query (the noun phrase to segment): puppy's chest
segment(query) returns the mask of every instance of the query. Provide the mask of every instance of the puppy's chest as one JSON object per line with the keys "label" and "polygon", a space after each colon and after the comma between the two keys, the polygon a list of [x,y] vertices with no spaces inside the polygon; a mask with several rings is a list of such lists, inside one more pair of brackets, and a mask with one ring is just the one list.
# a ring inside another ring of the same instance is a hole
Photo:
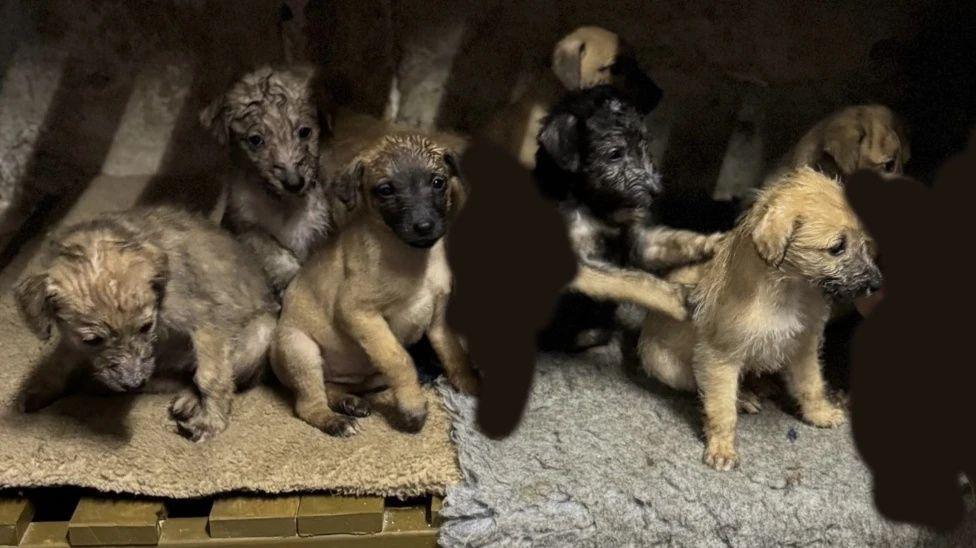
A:
{"label": "puppy's chest", "polygon": [[405,284],[400,287],[403,292],[384,306],[383,313],[392,331],[400,341],[409,344],[416,342],[430,327],[435,315],[437,306],[449,294],[450,286],[450,275],[446,268],[433,264],[428,270],[423,280],[415,284]]}
{"label": "puppy's chest", "polygon": [[619,228],[612,227],[595,217],[583,208],[572,208],[564,205],[564,215],[571,243],[578,257],[582,262],[593,263],[607,262],[623,266],[626,257],[626,247],[625,236]]}
{"label": "puppy's chest", "polygon": [[787,301],[772,296],[758,299],[745,308],[735,321],[728,324],[729,335],[733,341],[739,341],[740,351],[744,353],[747,368],[764,371],[775,371],[784,367],[793,359],[815,321],[809,309],[801,302]]}
{"label": "puppy's chest", "polygon": [[264,194],[257,194],[249,190],[242,190],[238,188],[231,194],[228,214],[234,217],[236,221],[261,228],[266,231],[301,260],[306,258],[309,248],[319,239],[325,236],[331,226],[327,202],[324,198],[314,195],[301,202],[289,203],[284,200],[280,201]]}

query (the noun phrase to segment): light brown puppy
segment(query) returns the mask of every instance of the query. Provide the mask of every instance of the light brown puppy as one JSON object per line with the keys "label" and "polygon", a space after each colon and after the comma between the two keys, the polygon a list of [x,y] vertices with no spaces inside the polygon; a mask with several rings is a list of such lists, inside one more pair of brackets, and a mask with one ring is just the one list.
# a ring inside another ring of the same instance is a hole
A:
{"label": "light brown puppy", "polygon": [[790,169],[808,166],[833,176],[848,176],[860,169],[871,169],[890,174],[901,174],[910,156],[910,146],[903,122],[893,111],[882,105],[856,105],[839,110],[816,124],[804,135],[784,158],[775,177]]}
{"label": "light brown puppy", "polygon": [[805,421],[820,427],[833,427],[845,421],[844,411],[827,400],[818,352],[829,311],[828,297],[845,301],[880,288],[881,275],[873,259],[873,243],[847,202],[839,183],[811,168],[792,171],[760,194],[756,203],[725,238],[711,262],[672,273],[671,280],[698,284],[689,296],[694,308],[690,319],[681,323],[652,310],[647,317],[638,345],[644,370],[665,384],[680,390],[698,390],[704,406],[706,443],[704,462],[717,469],[728,470],[736,464],[735,437],[737,396],[743,374],[782,371],[786,387],[799,404],[800,412]]}
{"label": "light brown puppy", "polygon": [[300,418],[331,435],[344,436],[355,433],[355,418],[370,413],[369,403],[360,396],[371,390],[384,389],[375,396],[395,404],[399,428],[417,432],[425,422],[427,410],[413,362],[403,346],[417,342],[426,332],[450,380],[457,387],[469,393],[476,391],[477,381],[462,344],[446,323],[445,312],[452,282],[442,237],[465,197],[454,153],[415,133],[386,136],[354,160],[334,184],[338,198],[355,212],[335,239],[310,257],[284,295],[282,316],[272,344],[272,367],[283,383],[294,392],[296,413]]}

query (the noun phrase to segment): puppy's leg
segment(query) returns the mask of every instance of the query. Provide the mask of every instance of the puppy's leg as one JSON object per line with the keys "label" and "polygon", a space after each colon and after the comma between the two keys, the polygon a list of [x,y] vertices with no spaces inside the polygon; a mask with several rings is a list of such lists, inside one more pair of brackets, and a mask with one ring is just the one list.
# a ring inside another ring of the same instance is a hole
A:
{"label": "puppy's leg", "polygon": [[421,389],[413,362],[409,355],[392,332],[384,318],[378,313],[368,310],[360,303],[346,293],[341,296],[338,303],[338,316],[345,331],[358,342],[379,372],[385,376],[396,399],[402,422],[401,426],[404,430],[415,432],[422,428],[427,416],[427,401]]}
{"label": "puppy's leg", "polygon": [[713,255],[718,244],[724,236],[724,232],[706,235],[687,230],[658,227],[647,228],[637,227],[632,230],[633,246],[631,250],[631,261],[635,266],[652,271],[676,267],[707,260]]}
{"label": "puppy's leg", "polygon": [[271,314],[260,314],[259,316],[251,320],[235,338],[235,343],[232,350],[231,360],[235,385],[238,390],[252,387],[261,377],[267,364],[268,349],[276,327],[276,320]]}
{"label": "puppy's leg", "polygon": [[328,402],[331,409],[336,412],[353,417],[365,417],[370,415],[372,410],[369,403],[366,399],[349,392],[348,387],[334,383],[326,383],[325,386]]}
{"label": "puppy's leg", "polygon": [[580,265],[576,278],[570,283],[569,288],[595,299],[619,302],[630,302],[649,309],[660,311],[680,322],[688,316],[685,304],[685,292],[680,285],[668,282],[645,272],[605,266],[598,267],[584,263]]}
{"label": "puppy's leg", "polygon": [[828,428],[837,426],[845,422],[845,415],[843,410],[829,401],[826,396],[825,386],[818,354],[820,336],[816,332],[806,336],[796,357],[787,366],[783,372],[783,376],[787,389],[799,404],[802,417],[812,425]]}
{"label": "puppy's leg", "polygon": [[300,263],[291,251],[283,247],[270,236],[262,231],[251,229],[238,234],[238,239],[243,243],[259,258],[270,285],[276,294],[281,294],[287,287],[299,270]]}
{"label": "puppy's leg", "polygon": [[304,332],[294,327],[278,326],[272,348],[272,368],[279,379],[294,392],[296,415],[309,424],[333,436],[348,436],[355,433],[355,420],[351,417],[335,413],[329,406],[323,375],[323,361],[318,344]]}
{"label": "puppy's leg", "polygon": [[451,330],[446,321],[446,299],[442,299],[436,308],[433,322],[428,333],[429,339],[443,366],[448,379],[455,388],[467,394],[474,395],[478,394],[478,379],[471,365],[469,356],[463,347],[457,334]]}
{"label": "puppy's leg", "polygon": [[44,358],[38,365],[25,384],[18,398],[18,408],[25,413],[30,413],[46,407],[62,396],[81,365],[77,350],[71,349],[65,343],[60,343],[53,352]]}
{"label": "puppy's leg", "polygon": [[700,348],[696,356],[694,371],[704,409],[706,445],[703,459],[706,464],[718,470],[724,471],[731,470],[737,463],[738,459],[735,449],[735,431],[737,419],[737,395],[741,363],[720,356],[715,352],[706,348]]}
{"label": "puppy's leg", "polygon": [[[171,416],[176,420],[178,431],[193,442],[201,442],[212,438],[227,428],[234,390],[233,366],[230,360],[232,338],[218,330],[208,327],[203,327],[191,334],[197,364],[194,379],[196,393],[186,392],[174,399],[170,407]],[[195,396],[198,401],[192,401]]]}

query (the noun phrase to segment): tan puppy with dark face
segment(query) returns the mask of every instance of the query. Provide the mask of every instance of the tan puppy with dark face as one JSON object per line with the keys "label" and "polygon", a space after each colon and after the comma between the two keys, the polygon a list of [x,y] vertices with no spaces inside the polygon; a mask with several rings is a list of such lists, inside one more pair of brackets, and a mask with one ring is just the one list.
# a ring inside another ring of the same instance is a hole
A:
{"label": "tan puppy with dark face", "polygon": [[847,176],[861,169],[871,169],[890,174],[900,174],[910,157],[910,149],[907,135],[903,123],[895,113],[883,105],[856,105],[839,110],[816,124],[802,137],[784,159],[777,175],[789,169],[809,166],[834,176]]}
{"label": "tan puppy with dark face", "polygon": [[444,317],[452,280],[442,239],[464,196],[455,154],[418,134],[398,134],[384,137],[354,160],[336,182],[337,197],[355,212],[335,239],[310,257],[284,295],[282,314],[272,347],[272,367],[283,383],[294,392],[296,413],[300,418],[331,435],[344,436],[355,433],[355,418],[369,414],[370,406],[361,396],[374,389],[386,389],[376,395],[392,401],[398,410],[397,425],[408,431],[418,431],[426,420],[427,408],[412,360],[403,346],[417,342],[426,331],[451,383],[469,393],[476,391],[477,381],[459,338],[449,328]]}
{"label": "tan puppy with dark face", "polygon": [[698,390],[704,406],[706,443],[704,462],[717,469],[729,470],[738,462],[734,444],[740,378],[746,373],[782,372],[787,389],[799,404],[800,412],[805,421],[820,427],[833,427],[845,421],[844,412],[827,399],[818,355],[829,310],[828,297],[844,301],[879,289],[882,277],[873,259],[873,243],[850,207],[838,182],[807,167],[791,172],[761,193],[756,203],[725,238],[711,261],[673,273],[670,280],[697,284],[690,297],[694,307],[691,320],[680,322],[652,310],[645,321],[639,345],[643,369],[665,384],[680,390]]}

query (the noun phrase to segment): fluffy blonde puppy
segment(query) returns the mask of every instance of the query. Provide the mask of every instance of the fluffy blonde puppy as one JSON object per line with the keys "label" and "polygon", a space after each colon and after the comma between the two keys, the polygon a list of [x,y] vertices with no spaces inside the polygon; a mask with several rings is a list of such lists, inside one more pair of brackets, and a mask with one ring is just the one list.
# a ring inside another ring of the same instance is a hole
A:
{"label": "fluffy blonde puppy", "polygon": [[808,166],[835,176],[848,176],[860,169],[871,169],[890,174],[900,174],[910,157],[910,146],[903,122],[892,110],[882,105],[859,105],[848,107],[833,113],[809,129],[784,158],[776,177],[788,170]]}
{"label": "fluffy blonde puppy", "polygon": [[412,359],[403,346],[417,342],[426,332],[452,384],[469,393],[476,391],[477,381],[459,338],[448,327],[445,316],[451,281],[443,239],[449,224],[462,203],[464,194],[455,154],[419,134],[397,134],[383,137],[353,161],[334,184],[338,199],[354,212],[338,235],[310,257],[284,295],[282,316],[272,344],[272,367],[282,382],[294,392],[296,415],[330,435],[345,436],[355,433],[355,418],[370,414],[370,404],[360,396],[369,394],[392,404],[398,411],[394,424],[407,431],[420,431],[427,417],[426,399],[421,390]]}
{"label": "fluffy blonde puppy", "polygon": [[706,443],[704,462],[719,470],[730,470],[736,463],[735,432],[740,379],[747,373],[782,372],[787,389],[798,402],[802,418],[815,426],[832,427],[845,421],[844,412],[827,399],[818,353],[829,312],[829,298],[845,301],[878,290],[882,277],[873,259],[873,243],[848,204],[838,182],[808,167],[790,172],[760,194],[757,201],[721,243],[712,261],[672,273],[670,280],[695,285],[689,296],[694,309],[689,320],[680,322],[652,310],[646,319],[638,346],[644,371],[673,388],[698,391],[704,405]]}

